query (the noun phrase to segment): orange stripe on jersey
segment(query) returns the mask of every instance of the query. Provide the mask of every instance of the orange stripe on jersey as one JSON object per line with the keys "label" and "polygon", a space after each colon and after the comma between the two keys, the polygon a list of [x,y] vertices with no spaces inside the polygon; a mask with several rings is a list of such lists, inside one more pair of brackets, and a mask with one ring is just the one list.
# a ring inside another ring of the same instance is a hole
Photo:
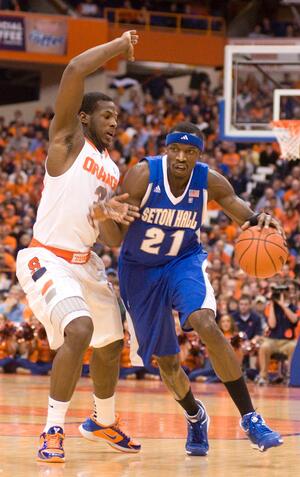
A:
{"label": "orange stripe on jersey", "polygon": [[87,263],[90,257],[90,251],[86,252],[81,252],[69,251],[46,245],[43,244],[34,238],[30,241],[29,247],[41,247],[46,249],[50,251],[56,255],[57,256],[64,259],[70,263],[77,264],[82,264]]}
{"label": "orange stripe on jersey", "polygon": [[[86,137],[85,136],[85,140],[98,152],[100,152],[92,141]],[[109,157],[109,154],[107,149],[105,147],[104,152],[105,157]]]}
{"label": "orange stripe on jersey", "polygon": [[43,287],[41,292],[43,296],[44,294],[45,296],[45,294],[47,291],[51,286],[52,284],[53,286],[53,282],[54,281],[51,280],[47,281]]}
{"label": "orange stripe on jersey", "polygon": [[99,152],[97,148],[93,142],[89,139],[86,137],[85,136],[85,140],[98,152]]}

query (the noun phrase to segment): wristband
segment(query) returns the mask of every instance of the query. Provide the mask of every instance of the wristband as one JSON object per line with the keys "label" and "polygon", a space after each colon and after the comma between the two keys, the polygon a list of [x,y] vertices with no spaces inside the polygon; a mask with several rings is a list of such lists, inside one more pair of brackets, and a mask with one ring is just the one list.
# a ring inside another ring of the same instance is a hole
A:
{"label": "wristband", "polygon": [[258,222],[259,216],[262,214],[258,213],[257,214],[253,214],[248,220],[250,224],[250,226],[254,226],[258,225]]}

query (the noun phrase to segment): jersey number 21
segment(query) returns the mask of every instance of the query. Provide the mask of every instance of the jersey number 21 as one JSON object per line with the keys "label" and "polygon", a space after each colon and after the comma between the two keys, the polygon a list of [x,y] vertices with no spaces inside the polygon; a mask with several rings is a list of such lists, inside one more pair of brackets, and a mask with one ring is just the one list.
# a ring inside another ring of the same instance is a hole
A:
{"label": "jersey number 21", "polygon": [[[147,253],[158,255],[160,251],[160,249],[165,237],[165,232],[159,228],[153,227],[147,230],[145,235],[145,239],[143,241],[141,245],[141,250]],[[178,230],[172,234],[173,241],[169,250],[165,255],[172,256],[176,256],[178,253],[182,243],[184,236],[185,230]]]}

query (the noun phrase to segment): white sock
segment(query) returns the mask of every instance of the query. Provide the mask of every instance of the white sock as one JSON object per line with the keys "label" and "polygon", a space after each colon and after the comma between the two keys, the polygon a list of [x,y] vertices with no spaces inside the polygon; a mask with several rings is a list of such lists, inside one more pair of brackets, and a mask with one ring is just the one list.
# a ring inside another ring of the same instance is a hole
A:
{"label": "white sock", "polygon": [[64,429],[65,420],[65,416],[66,414],[71,401],[66,402],[58,401],[57,401],[53,399],[49,396],[48,401],[48,408],[47,421],[43,432],[47,432],[49,428],[55,426],[59,426]]}
{"label": "white sock", "polygon": [[101,424],[105,426],[109,426],[113,424],[116,420],[115,413],[115,395],[109,398],[103,399],[98,398],[93,393],[94,405],[94,418]]}

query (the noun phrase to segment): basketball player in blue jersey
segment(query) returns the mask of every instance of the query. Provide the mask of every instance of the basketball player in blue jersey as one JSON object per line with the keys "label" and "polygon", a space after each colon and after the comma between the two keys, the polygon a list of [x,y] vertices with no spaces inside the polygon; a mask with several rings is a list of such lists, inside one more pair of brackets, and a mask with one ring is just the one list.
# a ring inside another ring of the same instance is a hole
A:
{"label": "basketball player in blue jersey", "polygon": [[[216,304],[212,287],[205,272],[207,256],[200,243],[200,228],[205,216],[207,201],[215,200],[227,215],[244,228],[256,224],[267,227],[271,224],[281,232],[280,226],[267,214],[255,215],[245,202],[236,196],[232,187],[224,177],[199,161],[204,148],[203,138],[197,127],[190,123],[179,123],[166,137],[166,155],[146,158],[128,172],[123,183],[123,192],[130,195],[129,202],[140,208],[140,217],[127,228],[108,219],[101,223],[102,239],[112,246],[118,246],[124,237],[119,263],[120,291],[128,313],[129,329],[131,333],[132,352],[137,351],[136,358],[132,357],[133,365],[148,365],[153,354],[157,359],[162,379],[184,411],[188,426],[186,452],[190,455],[206,455],[209,449],[208,438],[209,417],[203,404],[193,396],[188,378],[180,366],[179,349],[172,313],[172,308],[178,311],[183,330],[195,330],[205,344],[215,371],[225,386],[241,414],[241,426],[253,444],[262,451],[283,443],[281,436],[269,428],[259,414],[255,412],[251,399],[233,350],[216,323]],[[96,208],[93,213],[96,219],[98,212]]]}

